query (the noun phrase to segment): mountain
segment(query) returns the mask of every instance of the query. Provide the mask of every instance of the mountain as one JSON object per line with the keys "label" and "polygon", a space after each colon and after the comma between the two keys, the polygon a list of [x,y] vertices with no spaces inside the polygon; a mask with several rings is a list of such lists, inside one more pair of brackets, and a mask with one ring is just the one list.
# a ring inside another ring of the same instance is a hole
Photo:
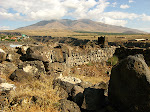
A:
{"label": "mountain", "polygon": [[35,24],[28,26],[19,28],[16,30],[47,30],[54,29],[63,30],[80,31],[84,31],[97,32],[101,32],[118,33],[125,33],[123,32],[127,33],[129,32],[130,33],[146,33],[146,32],[134,29],[132,29],[124,27],[112,25],[105,24],[100,22],[96,22],[88,19],[72,20],[67,19],[63,19],[61,20],[53,20],[45,21],[41,21]]}

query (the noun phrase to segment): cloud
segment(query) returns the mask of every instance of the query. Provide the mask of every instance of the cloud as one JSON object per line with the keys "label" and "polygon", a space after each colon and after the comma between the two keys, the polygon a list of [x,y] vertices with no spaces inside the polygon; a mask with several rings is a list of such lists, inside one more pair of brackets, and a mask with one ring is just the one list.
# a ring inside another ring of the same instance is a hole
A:
{"label": "cloud", "polygon": [[120,5],[120,8],[125,9],[130,8],[130,6],[128,5]]}
{"label": "cloud", "polygon": [[104,23],[107,24],[120,26],[124,26],[128,23],[127,22],[126,20],[121,20],[113,19],[109,17],[102,17],[102,19],[101,17],[99,21]]}
{"label": "cloud", "polygon": [[[12,0],[14,1],[7,0],[3,0],[5,1],[0,1],[0,6],[4,9],[8,11],[4,13],[7,15],[9,15],[9,11],[12,9],[18,13],[19,13],[20,17],[20,19],[25,20],[29,20],[33,21],[32,20],[53,19],[58,19],[62,17],[66,14],[66,10],[65,7],[63,7],[61,0],[53,0],[55,1],[49,0],[37,0],[39,1],[33,0]],[[15,19],[16,13],[11,13],[11,18],[13,18],[13,14]],[[5,16],[3,17],[8,17],[3,14],[1,14]],[[20,15],[24,15],[23,17]]]}
{"label": "cloud", "polygon": [[[117,3],[117,2],[110,3],[109,0],[0,0],[0,21],[1,19],[5,19],[17,21],[23,20],[21,21],[33,21],[57,19],[60,19],[66,16],[67,17],[73,18],[76,19],[90,19],[103,22],[107,24],[117,25],[120,26],[124,26],[127,24],[128,20],[139,19],[145,21],[149,21],[150,19],[150,17],[147,15],[146,14],[140,15],[134,13],[130,13],[117,11],[106,12],[106,9],[109,7],[116,7]],[[122,5],[119,7],[125,9],[131,7],[127,5]],[[129,0],[129,3],[135,2],[133,0]]]}
{"label": "cloud", "polygon": [[1,16],[0,20],[3,19],[16,20],[21,19],[22,18],[19,13],[11,14],[13,13],[4,12],[0,12],[0,18]]}
{"label": "cloud", "polygon": [[130,20],[138,18],[140,16],[134,13],[130,13],[122,12],[114,11],[116,12],[107,12],[103,13],[103,16],[108,17],[115,19],[132,19]]}
{"label": "cloud", "polygon": [[[87,13],[91,14],[98,13],[102,13],[108,5],[110,3],[105,0],[101,0],[97,1],[93,0],[53,0],[55,1],[49,0],[12,0],[14,1],[6,0],[2,0],[4,1],[0,1],[0,7],[2,7],[5,12],[3,12],[0,14],[4,19],[9,18],[16,18],[27,21],[40,20],[60,19],[65,16],[71,16],[75,18],[82,18],[87,17]],[[13,10],[18,13],[9,13],[10,10]]]}
{"label": "cloud", "polygon": [[133,3],[134,1],[133,0],[129,0],[129,3]]}
{"label": "cloud", "polygon": [[0,30],[10,30],[10,27],[8,26],[0,26]]}
{"label": "cloud", "polygon": [[86,19],[84,18],[89,19],[93,19],[94,16],[95,20],[97,18],[96,15],[99,15],[104,12],[104,10],[108,7],[109,3],[109,2],[104,1],[106,0],[100,0],[96,2],[95,0],[89,0],[88,2],[87,0],[85,4],[85,1],[81,2],[76,5],[78,7],[74,8],[74,11],[69,13],[68,14],[68,15],[78,19],[84,19],[82,18]]}
{"label": "cloud", "polygon": [[98,15],[98,19],[97,20],[101,22],[103,22],[107,24],[115,25],[120,26],[124,26],[128,23],[127,19],[131,20],[139,18],[139,15],[138,15],[134,13],[129,13],[114,11],[116,12],[105,12],[100,15]]}
{"label": "cloud", "polygon": [[118,2],[114,2],[113,4],[112,2],[112,7],[116,7],[117,3]]}
{"label": "cloud", "polygon": [[142,20],[145,21],[150,21],[150,16],[146,15],[147,14],[142,14],[141,17]]}

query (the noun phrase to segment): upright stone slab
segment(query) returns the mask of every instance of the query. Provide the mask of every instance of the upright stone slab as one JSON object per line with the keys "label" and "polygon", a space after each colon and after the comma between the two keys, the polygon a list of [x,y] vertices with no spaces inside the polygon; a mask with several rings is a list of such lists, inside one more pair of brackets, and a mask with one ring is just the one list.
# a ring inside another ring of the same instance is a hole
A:
{"label": "upright stone slab", "polygon": [[138,55],[134,56],[129,56],[125,59],[120,62],[120,63],[113,67],[112,72],[110,79],[109,86],[108,95],[110,102],[122,112],[150,112],[150,71],[144,60],[141,55]]}

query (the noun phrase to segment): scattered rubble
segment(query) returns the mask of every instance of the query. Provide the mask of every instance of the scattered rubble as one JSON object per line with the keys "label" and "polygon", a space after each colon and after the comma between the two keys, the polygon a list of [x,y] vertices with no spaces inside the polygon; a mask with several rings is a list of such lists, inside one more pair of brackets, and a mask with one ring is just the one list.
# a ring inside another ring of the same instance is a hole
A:
{"label": "scattered rubble", "polygon": [[[61,98],[59,108],[64,112],[111,112],[111,109],[117,112],[140,112],[144,109],[146,112],[150,111],[149,102],[149,96],[150,92],[149,88],[150,78],[150,71],[145,61],[145,59],[148,64],[148,55],[150,50],[140,50],[140,53],[144,53],[144,56],[140,55],[128,56],[133,50],[135,55],[138,50],[131,49],[130,53],[126,53],[128,49],[117,48],[113,47],[107,48],[100,48],[100,46],[96,45],[73,46],[69,46],[65,44],[53,43],[52,45],[46,44],[34,44],[22,45],[15,48],[11,48],[7,45],[6,49],[0,48],[0,93],[7,92],[0,98],[9,99],[9,92],[16,89],[19,84],[28,82],[32,82],[38,80],[42,80],[42,76],[47,76],[49,75],[54,76],[53,85],[54,89],[58,89],[56,93]],[[18,101],[12,100],[11,105],[7,103],[10,107],[17,105],[21,102],[21,104],[25,104],[30,99],[30,104],[35,103],[37,99],[43,99],[35,95],[33,96],[24,96],[20,99],[16,98]],[[113,67],[112,72],[110,66],[107,66],[106,61],[110,58],[115,54],[119,55],[119,63]],[[99,81],[99,83],[93,84],[90,82],[82,80],[79,78],[71,76],[73,74],[77,74],[89,77],[96,77]],[[103,80],[99,78],[103,76]],[[4,103],[2,107],[6,106]],[[118,54],[123,52],[124,54]],[[5,79],[2,78],[5,77]]]}

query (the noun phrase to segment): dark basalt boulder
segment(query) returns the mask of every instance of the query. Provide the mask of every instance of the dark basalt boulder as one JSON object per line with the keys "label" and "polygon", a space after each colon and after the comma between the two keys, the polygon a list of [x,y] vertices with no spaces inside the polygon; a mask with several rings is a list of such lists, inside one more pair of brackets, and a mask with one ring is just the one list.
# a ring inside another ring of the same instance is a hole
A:
{"label": "dark basalt boulder", "polygon": [[17,68],[18,67],[14,64],[13,63],[4,61],[5,62],[0,63],[0,74],[7,76],[11,75]]}
{"label": "dark basalt boulder", "polygon": [[85,88],[83,93],[84,99],[81,107],[86,110],[91,111],[98,111],[99,110],[104,106],[105,102],[104,89],[100,89],[90,88]]}
{"label": "dark basalt boulder", "polygon": [[53,86],[54,88],[58,86],[59,87],[63,88],[68,94],[70,96],[71,96],[71,92],[74,86],[79,83],[81,82],[81,80],[77,78],[69,76],[65,76],[63,77],[61,76],[53,80]]}
{"label": "dark basalt boulder", "polygon": [[79,106],[75,103],[66,99],[62,99],[58,102],[60,103],[60,107],[58,108],[60,108],[62,112],[81,112]]}
{"label": "dark basalt boulder", "polygon": [[113,106],[114,105],[119,111],[124,112],[150,112],[150,72],[149,68],[140,54],[135,56],[129,56],[123,60],[115,66],[112,69],[109,85],[108,96],[109,100]]}
{"label": "dark basalt boulder", "polygon": [[39,74],[39,75],[47,73],[45,72],[45,68],[44,65],[42,61],[26,61],[18,65],[18,68],[23,70],[23,71],[32,75],[36,75]]}
{"label": "dark basalt boulder", "polygon": [[31,75],[27,73],[21,69],[18,69],[14,71],[9,77],[9,79],[11,79],[13,81],[21,82],[25,82],[33,80],[33,79],[32,75]]}
{"label": "dark basalt boulder", "polygon": [[27,58],[22,60],[28,60],[26,61],[31,60],[37,60],[45,62],[51,62],[51,50],[46,46],[31,46],[27,49],[25,57],[23,58]]}
{"label": "dark basalt boulder", "polygon": [[83,95],[84,89],[81,87],[76,85],[72,88],[71,93],[72,100],[76,103],[77,103],[77,105],[81,107],[82,105],[84,96]]}

